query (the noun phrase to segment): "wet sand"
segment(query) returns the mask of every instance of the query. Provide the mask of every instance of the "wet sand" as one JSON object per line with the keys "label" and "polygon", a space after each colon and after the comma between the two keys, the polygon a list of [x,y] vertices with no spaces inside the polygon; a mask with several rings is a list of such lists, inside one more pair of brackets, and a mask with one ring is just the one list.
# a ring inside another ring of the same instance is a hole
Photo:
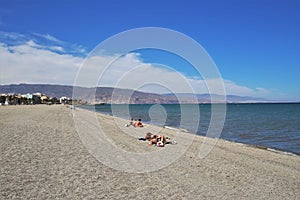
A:
{"label": "wet sand", "polygon": [[[300,157],[253,147],[236,143],[220,140],[210,153],[203,160],[198,157],[200,147],[204,141],[204,137],[195,137],[189,147],[184,151],[183,155],[167,166],[158,170],[137,173],[124,171],[109,167],[104,164],[94,155],[92,150],[86,147],[81,135],[77,131],[78,122],[74,123],[74,116],[80,116],[86,129],[86,134],[90,133],[88,127],[93,129],[93,125],[84,117],[91,115],[91,112],[78,109],[71,111],[66,106],[56,105],[51,106],[41,105],[33,106],[0,106],[0,119],[0,150],[1,154],[0,163],[0,199],[7,199],[111,199],[300,199]],[[116,121],[123,125],[125,121],[108,116],[97,114],[96,118],[109,139],[114,142],[115,147],[122,149],[127,152],[142,153],[160,153],[167,152],[171,153],[181,148],[180,139],[177,145],[166,145],[163,150],[153,146],[148,146],[147,142],[137,140],[149,130],[158,131],[172,138],[175,134],[174,130],[162,129],[148,125],[140,129],[122,126],[116,126]],[[109,152],[102,153],[109,158]],[[93,147],[97,150],[96,141]]]}

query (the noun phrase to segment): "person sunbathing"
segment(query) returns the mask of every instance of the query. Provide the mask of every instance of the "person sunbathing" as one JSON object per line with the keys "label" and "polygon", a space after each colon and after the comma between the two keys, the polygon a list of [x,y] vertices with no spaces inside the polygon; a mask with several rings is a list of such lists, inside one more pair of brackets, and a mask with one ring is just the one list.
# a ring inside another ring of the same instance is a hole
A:
{"label": "person sunbathing", "polygon": [[144,139],[149,141],[149,144],[150,146],[155,145],[159,147],[164,147],[164,146],[166,143],[166,137],[162,136],[164,135],[159,135],[153,134],[149,132],[148,132],[145,137],[146,138]]}
{"label": "person sunbathing", "polygon": [[133,118],[131,118],[128,124],[125,124],[126,127],[130,127],[131,126],[135,127],[136,122],[135,122]]}
{"label": "person sunbathing", "polygon": [[143,127],[143,125],[141,121],[141,119],[138,119],[135,124],[135,127]]}
{"label": "person sunbathing", "polygon": [[129,125],[134,126],[135,123],[133,118],[131,118],[129,124]]}

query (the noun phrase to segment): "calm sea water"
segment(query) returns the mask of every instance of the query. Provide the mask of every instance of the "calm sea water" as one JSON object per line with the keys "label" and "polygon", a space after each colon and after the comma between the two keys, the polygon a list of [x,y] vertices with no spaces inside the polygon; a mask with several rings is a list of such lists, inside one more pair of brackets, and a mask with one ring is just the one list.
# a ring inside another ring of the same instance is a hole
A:
{"label": "calm sea water", "polygon": [[[283,104],[226,104],[227,111],[224,126],[220,138],[227,140],[250,144],[263,146],[285,151],[294,153],[300,155],[300,104],[291,104],[285,103]],[[112,115],[128,119],[132,117],[136,119],[141,118],[143,122],[163,126],[163,125],[187,129],[199,135],[206,135],[211,119],[211,105],[207,104],[193,105],[150,105],[96,105],[95,110],[101,113]],[[196,121],[199,121],[199,126],[195,127]],[[93,109],[94,107],[88,106],[85,109]],[[200,116],[196,115],[199,108]]]}

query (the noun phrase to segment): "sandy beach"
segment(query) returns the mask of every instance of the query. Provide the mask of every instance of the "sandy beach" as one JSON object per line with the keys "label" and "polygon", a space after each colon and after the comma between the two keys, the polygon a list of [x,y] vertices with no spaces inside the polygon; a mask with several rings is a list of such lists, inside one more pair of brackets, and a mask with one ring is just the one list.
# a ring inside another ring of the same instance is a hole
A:
{"label": "sandy beach", "polygon": [[[148,171],[130,172],[130,165],[126,166],[127,162],[112,169],[100,159],[110,158],[114,161],[114,156],[105,151],[105,145],[97,148],[97,142],[92,139],[94,135],[90,134],[89,128],[97,131],[85,116],[96,115],[88,111],[77,109],[72,111],[64,105],[37,105],[33,106],[0,106],[0,119],[0,150],[1,154],[0,163],[0,199],[157,199],[300,199],[300,156],[291,155],[222,140],[218,140],[217,144],[207,156],[201,160],[198,156],[200,147],[205,137],[195,137],[183,154],[167,165],[157,170],[148,164],[146,159],[135,166],[137,171],[146,163]],[[147,142],[138,140],[148,131],[160,132],[171,138],[175,136],[176,131],[147,125],[143,128],[116,126],[116,123],[123,124],[127,121],[100,114],[95,116],[109,140],[113,142],[115,147],[121,149],[125,152],[132,152],[138,155],[160,155],[161,160],[166,160],[178,150],[183,148],[182,144],[185,140],[178,140],[176,145],[167,145],[162,148],[148,146]],[[87,131],[82,134],[78,134],[78,125],[82,122],[81,128]],[[74,120],[74,115],[82,118],[81,122]],[[92,154],[101,150],[102,154],[98,157]],[[87,142],[92,145],[88,149]],[[83,139],[83,137],[90,138],[90,140]],[[123,166],[126,170],[121,170]]]}

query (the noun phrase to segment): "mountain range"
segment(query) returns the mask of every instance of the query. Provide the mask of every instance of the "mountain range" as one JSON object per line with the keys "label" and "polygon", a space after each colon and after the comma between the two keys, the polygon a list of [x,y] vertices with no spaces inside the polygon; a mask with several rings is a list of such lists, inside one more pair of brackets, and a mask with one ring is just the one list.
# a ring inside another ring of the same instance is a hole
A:
{"label": "mountain range", "polygon": [[[45,94],[50,97],[55,97],[59,98],[62,97],[75,98],[79,100],[84,100],[88,103],[96,104],[99,103],[117,103],[146,104],[163,104],[186,103],[220,103],[222,99],[222,95],[212,94],[194,94],[182,93],[172,94],[174,93],[167,94],[163,94],[147,93],[139,91],[135,91],[130,89],[124,89],[108,87],[99,87],[93,88],[62,85],[38,84],[13,84],[9,85],[0,85],[0,93],[5,94],[12,93],[16,94],[39,93]],[[245,103],[268,102],[272,102],[262,98],[258,98],[245,96],[227,95],[226,100],[227,103]]]}

